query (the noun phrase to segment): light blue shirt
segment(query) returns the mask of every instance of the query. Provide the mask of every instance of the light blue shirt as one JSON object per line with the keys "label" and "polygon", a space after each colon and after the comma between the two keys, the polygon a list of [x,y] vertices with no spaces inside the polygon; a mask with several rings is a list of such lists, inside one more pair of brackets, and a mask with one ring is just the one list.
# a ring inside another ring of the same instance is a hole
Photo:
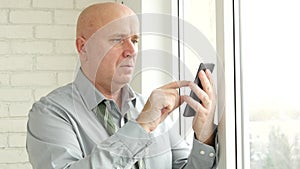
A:
{"label": "light blue shirt", "polygon": [[[29,114],[27,138],[27,149],[30,162],[35,169],[61,169],[65,168],[76,169],[100,169],[129,168],[138,160],[142,158],[144,159],[147,169],[169,169],[173,168],[200,169],[210,169],[215,167],[215,149],[194,139],[191,151],[187,144],[179,135],[174,126],[172,120],[168,118],[162,123],[151,133],[147,133],[135,120],[145,103],[145,99],[140,95],[136,93],[127,85],[122,88],[122,104],[121,111],[112,99],[108,107],[112,115],[115,123],[119,125],[120,129],[113,135],[109,137],[105,129],[95,115],[95,109],[100,102],[105,98],[86,77],[80,69],[74,82],[55,90],[34,104]],[[125,125],[122,120],[125,113],[130,113],[131,119]]]}

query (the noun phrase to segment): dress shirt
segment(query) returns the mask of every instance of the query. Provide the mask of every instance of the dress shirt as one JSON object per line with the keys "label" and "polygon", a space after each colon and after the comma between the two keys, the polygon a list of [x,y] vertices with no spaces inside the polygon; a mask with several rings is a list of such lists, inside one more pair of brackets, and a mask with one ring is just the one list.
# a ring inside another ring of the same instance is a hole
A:
{"label": "dress shirt", "polygon": [[[30,162],[34,169],[62,169],[66,168],[75,169],[100,169],[129,168],[139,159],[144,158],[147,169],[169,169],[173,168],[200,169],[210,169],[215,167],[215,149],[194,139],[191,150],[175,129],[172,121],[169,117],[162,123],[151,133],[147,133],[135,120],[145,104],[145,100],[140,94],[136,93],[127,85],[122,88],[122,105],[120,110],[113,100],[109,100],[108,108],[112,114],[114,122],[121,127],[116,133],[109,137],[105,129],[96,117],[95,109],[100,102],[106,99],[87,78],[80,69],[74,82],[53,91],[33,104],[32,108],[29,113],[29,117],[27,127],[27,139],[26,144]],[[124,125],[121,119],[126,113],[130,113],[131,119]]]}

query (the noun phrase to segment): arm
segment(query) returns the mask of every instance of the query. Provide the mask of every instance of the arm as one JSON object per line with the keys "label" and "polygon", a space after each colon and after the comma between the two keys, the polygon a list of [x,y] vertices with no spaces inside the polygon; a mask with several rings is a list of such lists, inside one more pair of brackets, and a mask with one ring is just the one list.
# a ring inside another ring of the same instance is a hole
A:
{"label": "arm", "polygon": [[[39,102],[32,109],[29,116],[27,142],[27,150],[29,155],[29,159],[34,168],[50,169],[55,168],[59,169],[66,168],[74,169],[91,168],[112,168],[118,166],[121,168],[127,167],[143,156],[144,152],[143,151],[146,146],[150,143],[148,134],[135,122],[131,121],[125,124],[117,133],[100,143],[91,150],[91,153],[85,152],[86,148],[83,146],[92,146],[87,144],[86,138],[80,136],[80,128],[76,125],[76,121],[62,110],[54,107],[50,109],[47,105],[50,103],[43,103]],[[128,133],[128,130],[133,132]]]}
{"label": "arm", "polygon": [[198,140],[194,138],[193,141],[193,146],[190,154],[188,160],[187,164],[185,167],[185,169],[215,169],[217,165],[216,161],[218,153],[218,151],[213,147],[203,143]]}
{"label": "arm", "polygon": [[[215,144],[215,136],[214,131],[215,127],[213,122],[216,104],[216,94],[213,85],[213,81],[209,71],[200,71],[199,75],[198,75],[204,88],[202,91],[195,83],[184,81],[172,82],[152,92],[143,110],[137,119],[137,122],[148,132],[153,131],[174,109],[181,105],[182,101],[185,101],[197,112],[193,120],[193,128],[195,133],[195,137],[193,143],[193,148],[191,152],[185,168],[194,168],[198,167],[211,169],[213,167],[215,159],[215,150],[213,147]],[[173,166],[182,166],[181,164],[186,162],[187,156],[183,144],[173,144],[172,151],[173,159]],[[189,86],[202,102],[202,105],[189,96],[178,96],[177,88]],[[172,139],[178,142],[178,139]]]}
{"label": "arm", "polygon": [[171,144],[172,144],[172,160],[173,158],[172,167],[174,169],[183,169],[181,168],[188,169],[212,169],[216,167],[218,154],[218,150],[217,146],[218,144],[216,141],[215,147],[205,144],[201,142],[194,137],[193,140],[192,145],[192,149],[188,149],[186,141],[180,136],[176,130],[177,129],[171,129],[169,132]]}
{"label": "arm", "polygon": [[[187,167],[191,166],[191,168],[208,168],[208,169],[216,167],[218,152],[218,144],[216,134],[217,129],[214,123],[214,117],[216,105],[216,93],[213,84],[213,80],[210,71],[206,70],[207,71],[200,71],[198,76],[200,80],[203,87],[203,90],[198,87],[198,86],[194,84],[190,86],[193,91],[198,97],[202,102],[201,104],[188,96],[183,97],[186,102],[196,111],[195,117],[193,119],[193,129],[195,133],[192,152],[191,153],[188,162]],[[202,159],[202,163],[198,163],[200,158]]]}

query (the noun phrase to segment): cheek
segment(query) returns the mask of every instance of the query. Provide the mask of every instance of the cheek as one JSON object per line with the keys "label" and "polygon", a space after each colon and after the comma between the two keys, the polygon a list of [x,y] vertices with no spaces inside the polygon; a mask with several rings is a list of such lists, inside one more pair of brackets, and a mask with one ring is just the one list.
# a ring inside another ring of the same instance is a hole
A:
{"label": "cheek", "polygon": [[104,58],[108,61],[106,62],[111,65],[111,66],[115,68],[121,63],[123,59],[122,55],[122,51],[117,49],[111,49],[108,53],[106,57]]}
{"label": "cheek", "polygon": [[115,51],[110,51],[103,59],[101,62],[101,64],[99,66],[98,71],[102,72],[109,76],[109,75],[114,74],[118,65],[120,61],[119,57],[118,57],[117,53],[113,52]]}

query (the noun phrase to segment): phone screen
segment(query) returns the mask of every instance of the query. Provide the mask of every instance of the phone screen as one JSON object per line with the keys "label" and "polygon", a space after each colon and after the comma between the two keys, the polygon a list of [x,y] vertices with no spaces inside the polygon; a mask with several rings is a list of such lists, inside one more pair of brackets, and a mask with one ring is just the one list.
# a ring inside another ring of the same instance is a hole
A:
{"label": "phone screen", "polygon": [[[204,70],[209,69],[211,73],[213,72],[215,64],[211,63],[201,63],[199,66],[194,82],[202,89],[203,89],[200,79],[198,77],[199,72],[202,70]],[[193,108],[192,108],[187,104],[184,111],[183,116],[188,117],[194,116],[195,114],[195,112]],[[191,91],[190,96],[197,101],[201,103],[201,101],[196,95],[193,91]]]}

